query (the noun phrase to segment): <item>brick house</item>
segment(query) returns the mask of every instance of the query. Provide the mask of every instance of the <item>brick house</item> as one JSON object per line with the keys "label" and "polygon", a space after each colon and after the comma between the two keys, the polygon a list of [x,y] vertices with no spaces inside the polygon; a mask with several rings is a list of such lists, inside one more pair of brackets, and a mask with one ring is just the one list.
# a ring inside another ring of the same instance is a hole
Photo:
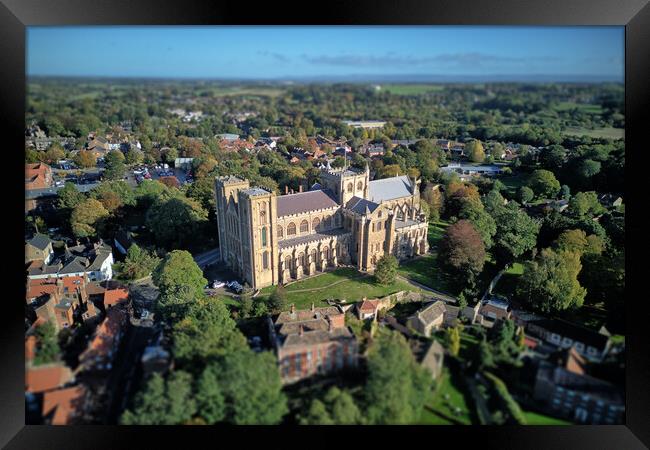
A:
{"label": "brick house", "polygon": [[25,243],[25,264],[34,261],[41,261],[45,264],[49,264],[52,258],[54,252],[53,249],[52,242],[48,236],[43,234],[37,234]]}
{"label": "brick house", "polygon": [[25,190],[44,189],[51,187],[53,183],[52,172],[51,167],[43,163],[37,163],[33,164],[25,164]]}
{"label": "brick house", "polygon": [[347,368],[356,368],[358,363],[358,345],[355,337],[351,330],[345,324],[344,314],[336,307],[312,308],[308,310],[296,311],[293,304],[290,311],[281,313],[274,319],[269,318],[270,341],[274,344],[283,383],[286,384],[296,382],[314,375],[332,373]]}
{"label": "brick house", "polygon": [[565,418],[581,424],[624,424],[625,402],[625,397],[620,389],[608,382],[596,378],[586,374],[586,361],[575,348],[575,346],[562,351],[556,365],[553,361],[540,361],[536,376],[533,397],[537,405],[551,415]]}
{"label": "brick house", "polygon": [[448,320],[447,305],[443,302],[439,300],[427,305],[423,308],[407,319],[407,326],[413,329],[423,335],[429,337],[433,331],[441,328],[445,324],[446,314]]}

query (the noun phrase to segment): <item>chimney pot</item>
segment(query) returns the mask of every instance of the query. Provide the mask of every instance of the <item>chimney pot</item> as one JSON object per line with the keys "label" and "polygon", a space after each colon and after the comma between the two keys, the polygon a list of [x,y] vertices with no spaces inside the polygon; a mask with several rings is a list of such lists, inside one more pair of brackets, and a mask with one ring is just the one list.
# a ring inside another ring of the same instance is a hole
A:
{"label": "chimney pot", "polygon": [[303,188],[302,183],[299,187],[299,192],[301,193],[303,192]]}

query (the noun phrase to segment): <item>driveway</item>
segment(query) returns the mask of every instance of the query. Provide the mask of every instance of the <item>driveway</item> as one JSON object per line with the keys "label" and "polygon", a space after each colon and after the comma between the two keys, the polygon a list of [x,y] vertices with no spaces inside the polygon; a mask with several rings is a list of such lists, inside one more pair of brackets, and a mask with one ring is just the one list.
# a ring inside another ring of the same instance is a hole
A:
{"label": "driveway", "polygon": [[216,263],[219,259],[220,255],[220,251],[219,248],[216,248],[197,255],[194,255],[194,259],[197,264],[202,270],[205,266]]}

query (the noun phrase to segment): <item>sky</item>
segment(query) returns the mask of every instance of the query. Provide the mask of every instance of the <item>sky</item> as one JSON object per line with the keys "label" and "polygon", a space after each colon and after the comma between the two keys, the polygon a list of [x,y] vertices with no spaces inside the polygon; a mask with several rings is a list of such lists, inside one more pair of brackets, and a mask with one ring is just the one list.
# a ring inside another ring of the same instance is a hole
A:
{"label": "sky", "polygon": [[27,76],[80,76],[296,80],[314,78],[342,78],[368,79],[397,76],[415,80],[430,77],[476,77],[505,76],[514,80],[542,76],[571,79],[624,81],[624,27],[601,27],[397,26],[344,27],[340,26],[261,27],[257,26],[94,26],[90,27],[27,27]]}

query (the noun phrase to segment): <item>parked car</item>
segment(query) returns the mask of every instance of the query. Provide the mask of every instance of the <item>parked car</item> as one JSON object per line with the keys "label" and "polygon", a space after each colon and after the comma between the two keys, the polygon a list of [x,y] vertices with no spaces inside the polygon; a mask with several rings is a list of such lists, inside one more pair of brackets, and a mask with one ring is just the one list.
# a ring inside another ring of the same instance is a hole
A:
{"label": "parked car", "polygon": [[142,320],[146,320],[147,319],[149,315],[149,311],[145,310],[143,310],[140,316],[141,321]]}
{"label": "parked car", "polygon": [[217,289],[225,286],[225,282],[217,280],[214,280],[212,286],[213,289]]}

